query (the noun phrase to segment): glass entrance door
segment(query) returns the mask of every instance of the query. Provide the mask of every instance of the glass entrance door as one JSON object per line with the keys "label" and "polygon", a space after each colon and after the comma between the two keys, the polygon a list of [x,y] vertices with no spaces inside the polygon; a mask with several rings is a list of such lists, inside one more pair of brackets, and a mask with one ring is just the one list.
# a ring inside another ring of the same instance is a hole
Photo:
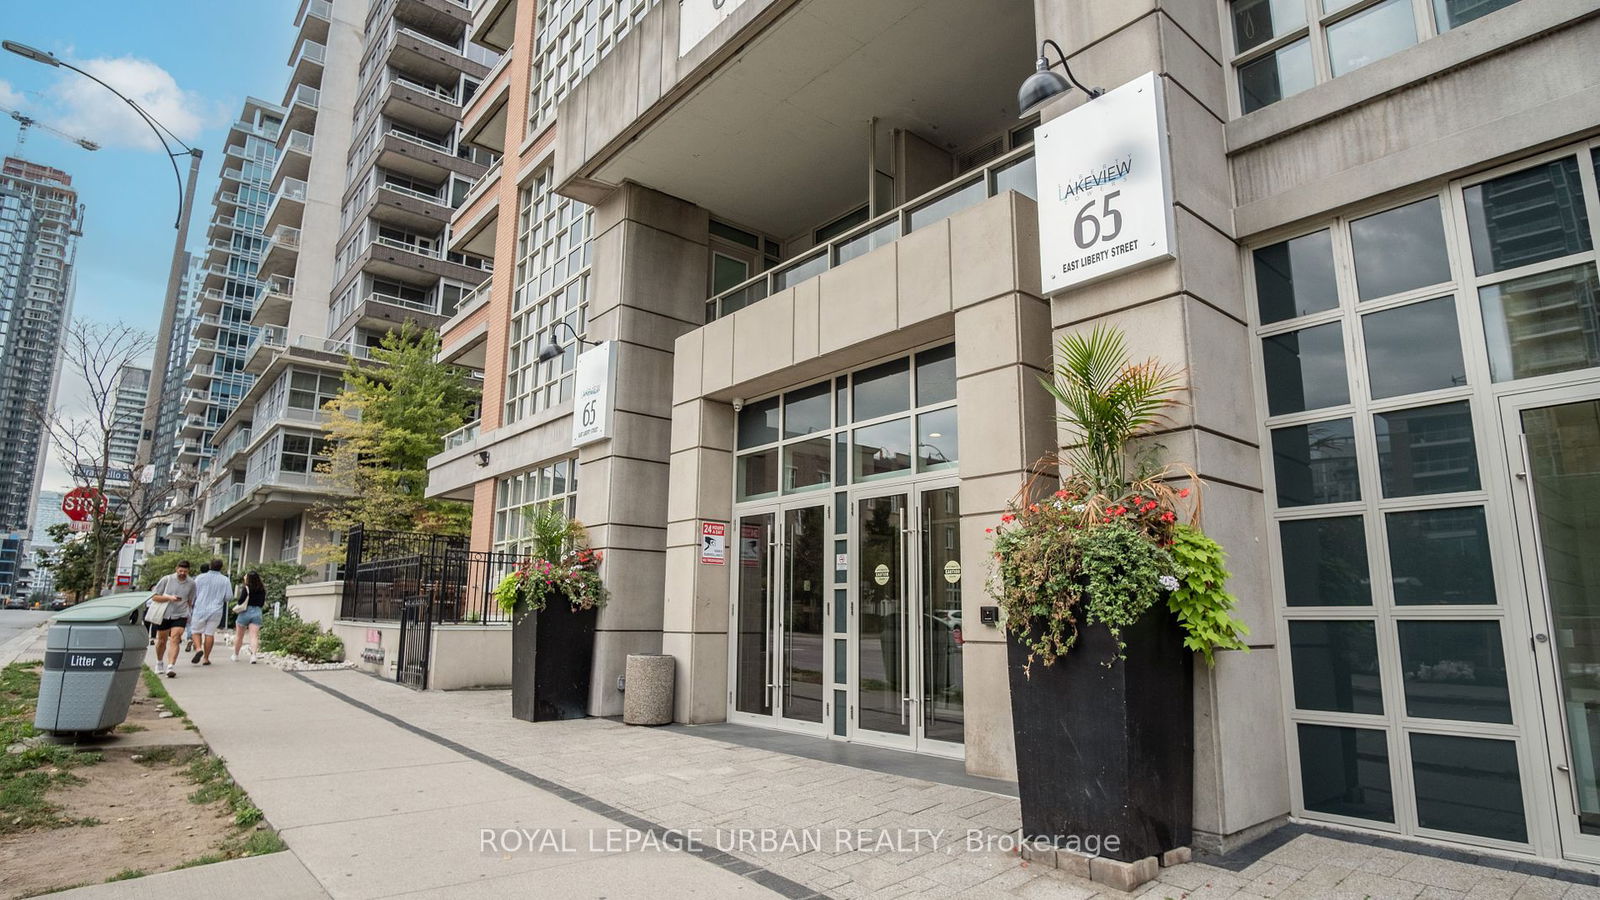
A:
{"label": "glass entrance door", "polygon": [[1534,630],[1534,647],[1547,687],[1546,722],[1550,739],[1557,808],[1564,852],[1571,858],[1600,861],[1600,396],[1575,396],[1568,390],[1558,403],[1555,396],[1508,402],[1506,421],[1513,443],[1513,461],[1520,456],[1518,509]]}
{"label": "glass entrance door", "polygon": [[961,653],[961,593],[964,576],[960,563],[959,490],[954,484],[939,484],[855,499],[855,590],[853,644],[854,717],[851,735],[868,742],[957,756],[962,754],[964,702]]}
{"label": "glass entrance door", "polygon": [[734,586],[733,714],[740,717],[812,731],[821,730],[824,712],[825,643],[823,638],[825,585],[824,550],[828,524],[825,506],[814,504],[743,513],[737,517]]}

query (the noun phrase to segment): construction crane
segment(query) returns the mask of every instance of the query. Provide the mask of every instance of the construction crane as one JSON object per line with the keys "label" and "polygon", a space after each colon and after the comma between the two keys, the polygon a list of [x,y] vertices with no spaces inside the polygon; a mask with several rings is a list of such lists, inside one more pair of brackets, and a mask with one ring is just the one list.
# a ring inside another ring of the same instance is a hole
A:
{"label": "construction crane", "polygon": [[44,124],[20,111],[0,106],[0,112],[4,112],[20,124],[17,141],[17,150],[20,151],[26,140],[28,129],[32,127],[38,128],[62,139],[78,145],[86,150],[93,151],[100,149],[100,145],[94,141],[71,135]]}

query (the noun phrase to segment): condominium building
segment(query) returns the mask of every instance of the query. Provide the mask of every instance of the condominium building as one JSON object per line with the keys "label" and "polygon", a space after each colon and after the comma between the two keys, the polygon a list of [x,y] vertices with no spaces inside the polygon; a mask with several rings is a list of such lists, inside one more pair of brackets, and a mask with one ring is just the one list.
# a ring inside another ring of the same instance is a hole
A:
{"label": "condominium building", "polygon": [[285,102],[287,114],[265,227],[268,239],[260,271],[267,284],[251,320],[261,328],[245,367],[257,380],[215,438],[222,450],[207,495],[204,525],[213,536],[238,541],[246,561],[301,560],[306,548],[326,541],[306,513],[330,491],[316,468],[325,460],[322,406],[342,390],[345,365],[405,322],[436,329],[487,276],[486,259],[445,249],[451,214],[494,156],[458,143],[461,106],[471,98],[496,55],[465,40],[472,18],[467,6],[454,0],[306,0],[300,9]]}
{"label": "condominium building", "polygon": [[[733,723],[963,759],[970,773],[1015,778],[1006,640],[985,591],[991,528],[1038,462],[1065,441],[1039,378],[1052,372],[1054,338],[1110,323],[1187,376],[1188,394],[1160,443],[1206,480],[1203,526],[1224,545],[1251,648],[1195,665],[1195,843],[1231,848],[1293,817],[1516,857],[1600,865],[1600,731],[1593,714],[1600,645],[1590,636],[1600,549],[1590,501],[1600,490],[1599,104],[1600,9],[1568,0],[1205,0],[972,3],[967,0],[699,0],[560,4],[488,0],[477,7],[473,39],[507,55],[466,109],[467,139],[506,156],[457,210],[450,248],[494,258],[497,276],[442,328],[445,357],[484,371],[483,418],[454,436],[430,468],[430,493],[473,501],[473,549],[520,549],[524,508],[560,502],[589,527],[613,599],[599,614],[590,713],[615,714],[625,654],[657,650],[677,657],[676,720]],[[1041,222],[1082,214],[1058,172],[1073,134],[1035,130],[1099,100],[1072,89],[1025,115],[1016,98],[1046,40],[1060,46],[1082,84],[1152,92],[1151,145],[1169,160],[1141,227],[1169,229],[1171,254],[1088,281],[1053,287],[1067,270],[1043,266],[1096,235],[1041,239]],[[578,359],[605,362],[609,422],[572,424]],[[706,551],[705,534],[729,536],[726,554]]]}
{"label": "condominium building", "polygon": [[8,156],[0,167],[0,447],[0,471],[7,473],[0,485],[0,532],[30,533],[31,516],[42,479],[48,448],[47,431],[39,424],[39,410],[53,409],[61,362],[61,347],[73,297],[76,246],[82,233],[83,211],[67,172]]}
{"label": "condominium building", "polygon": [[106,464],[110,470],[129,474],[135,462],[143,411],[149,392],[151,373],[149,368],[125,364],[119,369],[111,386],[111,429],[108,435]]}
{"label": "condominium building", "polygon": [[[174,321],[174,331],[169,347],[151,450],[151,461],[158,490],[165,493],[165,509],[151,520],[143,537],[143,549],[146,554],[162,552],[194,534],[194,472],[190,465],[180,465],[179,458],[186,440],[180,432],[186,395],[192,390],[189,361],[198,319],[199,294],[205,277],[203,256],[186,252]],[[228,233],[232,223],[212,223],[208,236],[215,238]],[[196,386],[205,382],[199,377],[194,377]]]}

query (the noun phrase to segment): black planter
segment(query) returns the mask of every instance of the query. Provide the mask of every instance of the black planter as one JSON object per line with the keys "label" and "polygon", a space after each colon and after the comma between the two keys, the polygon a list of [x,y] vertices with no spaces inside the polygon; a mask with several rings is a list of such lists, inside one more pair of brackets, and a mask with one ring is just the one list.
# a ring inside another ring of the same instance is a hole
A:
{"label": "black planter", "polygon": [[[1183,647],[1181,629],[1161,602],[1133,626],[1123,630],[1127,658],[1106,666],[1115,654],[1115,641],[1103,626],[1082,629],[1076,646],[1051,666],[1034,663],[1030,678],[1022,673],[1028,650],[1012,638],[1008,640],[1009,677],[1024,837],[1054,841],[1055,847],[1083,847],[1092,835],[1101,842],[1100,855],[1131,862],[1191,843],[1192,829],[1193,771],[1192,653]],[[1117,836],[1117,848],[1111,850],[1108,839]]]}
{"label": "black planter", "polygon": [[513,667],[512,715],[526,721],[546,721],[581,718],[587,716],[598,609],[574,611],[565,597],[553,597],[547,603],[546,608],[533,615],[525,615],[520,605],[513,623],[512,663]]}

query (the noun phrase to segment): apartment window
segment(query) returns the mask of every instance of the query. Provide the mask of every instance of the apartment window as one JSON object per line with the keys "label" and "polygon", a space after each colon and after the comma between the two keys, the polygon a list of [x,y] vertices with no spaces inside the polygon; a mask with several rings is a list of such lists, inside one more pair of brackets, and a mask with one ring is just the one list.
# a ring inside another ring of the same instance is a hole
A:
{"label": "apartment window", "polygon": [[288,405],[293,408],[313,410],[321,410],[326,403],[341,394],[344,386],[342,375],[299,371],[290,371],[289,380]]}
{"label": "apartment window", "polygon": [[[547,170],[520,193],[514,310],[508,348],[504,419],[507,424],[571,399],[577,347],[572,334],[585,334],[590,245],[594,215],[591,207],[552,193],[551,173]],[[553,338],[564,348],[560,357],[540,363],[539,350]],[[557,323],[565,323],[572,331],[559,327]]]}
{"label": "apartment window", "polygon": [[1229,0],[1227,28],[1235,54],[1233,64],[1240,113],[1248,113],[1379,60],[1427,38],[1472,21],[1515,2],[1511,0]]}
{"label": "apartment window", "polygon": [[550,121],[560,100],[632,29],[659,0],[590,0],[586,3],[539,3],[536,19],[534,63],[531,74],[528,130],[531,134]]}
{"label": "apartment window", "polygon": [[500,552],[517,553],[527,552],[528,516],[543,506],[555,506],[570,518],[576,516],[576,501],[578,466],[576,456],[552,461],[503,478],[497,481],[493,541],[493,549]]}
{"label": "apartment window", "polygon": [[279,470],[284,472],[308,475],[316,474],[320,467],[328,463],[328,442],[323,438],[286,432],[282,437]]}

